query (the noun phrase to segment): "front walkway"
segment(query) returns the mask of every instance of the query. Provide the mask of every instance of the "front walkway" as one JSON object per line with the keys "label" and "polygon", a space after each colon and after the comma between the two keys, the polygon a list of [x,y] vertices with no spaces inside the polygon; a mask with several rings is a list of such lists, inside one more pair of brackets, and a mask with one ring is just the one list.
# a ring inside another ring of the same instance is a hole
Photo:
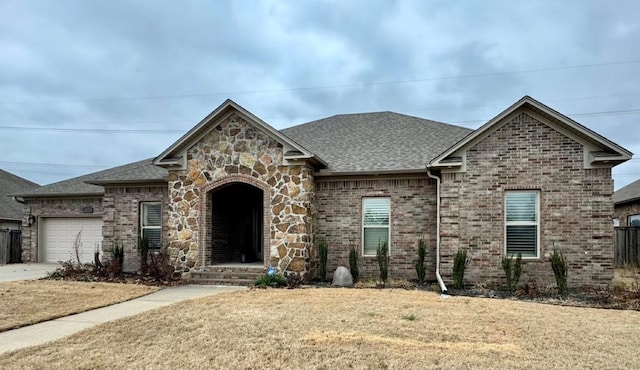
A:
{"label": "front walkway", "polygon": [[148,295],[128,301],[109,306],[72,315],[53,320],[0,333],[0,353],[42,344],[74,334],[80,331],[103,323],[138,314],[153,309],[162,307],[170,304],[189,299],[213,295],[221,293],[248,289],[246,287],[228,286],[210,286],[182,285],[163,289]]}

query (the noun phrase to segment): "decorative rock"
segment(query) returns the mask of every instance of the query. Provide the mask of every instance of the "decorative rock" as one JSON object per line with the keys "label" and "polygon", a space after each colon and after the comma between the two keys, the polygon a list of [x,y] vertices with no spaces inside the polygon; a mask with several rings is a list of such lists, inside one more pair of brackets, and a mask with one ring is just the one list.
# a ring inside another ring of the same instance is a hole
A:
{"label": "decorative rock", "polygon": [[343,266],[339,266],[334,273],[333,277],[332,286],[345,287],[353,287],[353,278],[350,272],[347,268]]}

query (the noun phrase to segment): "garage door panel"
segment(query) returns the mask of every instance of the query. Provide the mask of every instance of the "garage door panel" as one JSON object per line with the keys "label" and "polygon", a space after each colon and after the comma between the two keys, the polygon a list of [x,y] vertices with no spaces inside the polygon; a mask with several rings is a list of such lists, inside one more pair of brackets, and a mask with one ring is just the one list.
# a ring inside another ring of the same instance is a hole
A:
{"label": "garage door panel", "polygon": [[75,251],[75,243],[79,232],[81,246],[79,250],[80,258],[82,262],[93,262],[93,255],[97,246],[101,251],[102,235],[102,220],[98,218],[43,218],[42,252],[45,261],[52,262],[76,260]]}

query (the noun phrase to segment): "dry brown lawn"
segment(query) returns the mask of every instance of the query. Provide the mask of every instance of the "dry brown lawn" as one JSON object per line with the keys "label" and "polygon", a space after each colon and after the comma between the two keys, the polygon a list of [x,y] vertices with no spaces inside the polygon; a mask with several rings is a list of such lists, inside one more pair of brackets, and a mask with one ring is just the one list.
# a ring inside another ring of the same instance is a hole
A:
{"label": "dry brown lawn", "polygon": [[0,356],[0,368],[212,368],[235,369],[261,368],[312,369],[385,368],[408,369],[441,368],[640,368],[637,346],[640,341],[640,312],[569,307],[508,300],[460,297],[443,298],[432,292],[383,289],[309,289],[291,290],[255,290],[224,294],[183,302],[125,319],[101,325],[56,342]]}
{"label": "dry brown lawn", "polygon": [[0,331],[32,324],[109,305],[145,295],[157,291],[157,287],[123,284],[74,282],[46,280],[26,280],[28,281],[8,282],[0,283]]}

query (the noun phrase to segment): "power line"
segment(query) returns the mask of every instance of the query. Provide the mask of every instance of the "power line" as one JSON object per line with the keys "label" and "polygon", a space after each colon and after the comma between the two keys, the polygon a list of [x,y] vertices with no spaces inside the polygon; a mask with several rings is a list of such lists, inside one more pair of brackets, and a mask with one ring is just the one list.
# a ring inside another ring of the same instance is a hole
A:
{"label": "power line", "polygon": [[19,104],[50,103],[76,101],[118,101],[141,100],[153,100],[220,96],[259,94],[289,92],[334,89],[354,88],[374,86],[425,82],[451,80],[479,78],[531,73],[564,70],[590,68],[608,66],[632,64],[639,64],[640,60],[631,60],[629,61],[622,61],[566,66],[548,67],[514,71],[486,73],[466,75],[460,75],[422,78],[399,80],[379,81],[334,85],[300,87],[276,89],[254,90],[247,90],[220,92],[201,93],[166,95],[144,96],[118,97],[94,97],[59,99],[32,100],[18,101],[0,101],[0,105]]}
{"label": "power line", "polygon": [[[169,134],[184,133],[186,130],[156,129],[104,129],[82,128],[64,128],[42,127],[3,126],[0,126],[0,130],[29,131],[57,132],[80,133],[93,133],[110,134],[127,133],[150,134]],[[589,112],[566,114],[567,116],[574,117],[587,117],[612,116],[632,114],[636,114],[640,113],[640,109],[631,109],[627,110],[616,110]],[[470,126],[479,123],[484,123],[488,121],[488,119],[482,120],[470,120],[449,122],[447,123],[465,126]]]}

